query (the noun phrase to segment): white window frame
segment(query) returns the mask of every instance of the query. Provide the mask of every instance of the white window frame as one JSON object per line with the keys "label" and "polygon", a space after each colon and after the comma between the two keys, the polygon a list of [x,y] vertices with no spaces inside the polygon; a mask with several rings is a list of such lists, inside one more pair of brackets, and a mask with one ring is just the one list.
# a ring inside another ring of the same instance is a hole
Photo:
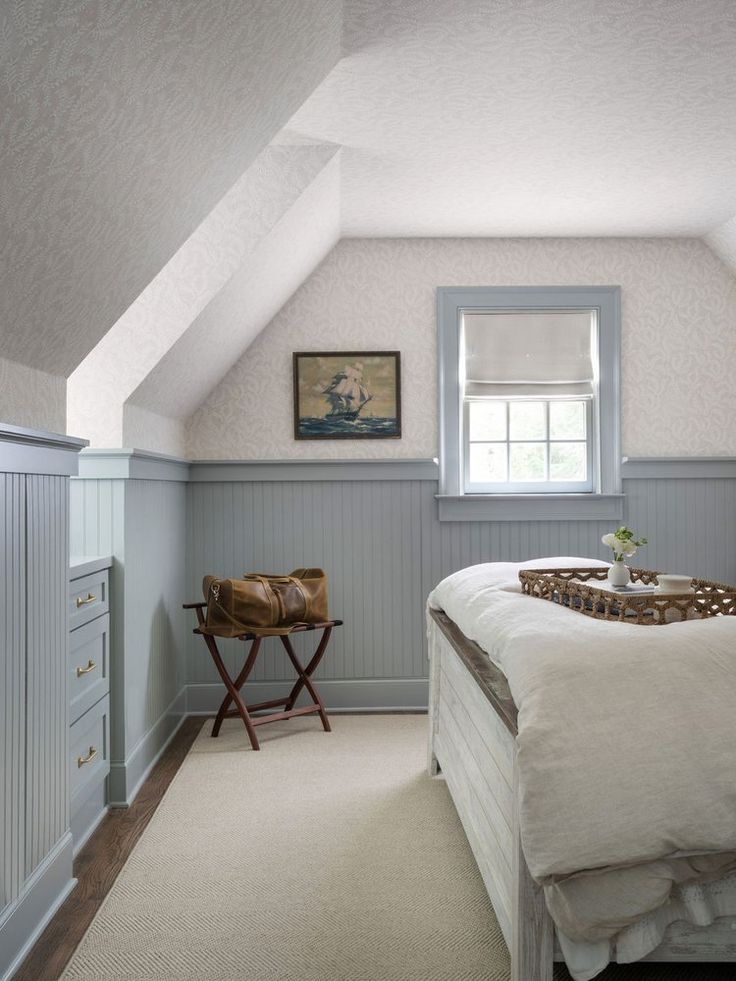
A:
{"label": "white window frame", "polygon": [[[616,286],[562,287],[439,287],[437,292],[439,385],[440,487],[438,496],[441,520],[544,520],[548,519],[617,520],[622,518],[620,427],[620,288]],[[468,313],[584,311],[596,310],[598,327],[597,360],[597,392],[591,407],[592,458],[590,490],[583,492],[558,490],[551,492],[537,488],[522,492],[508,484],[502,492],[466,492],[464,465],[464,411],[461,373],[462,329],[463,316]]]}
{"label": "white window frame", "polygon": [[[492,400],[504,402],[507,407],[507,437],[506,441],[488,440],[470,440],[469,412],[471,403],[487,401],[482,397],[473,396],[463,399],[463,488],[465,494],[486,494],[589,493],[594,490],[595,454],[594,409],[594,397],[572,396],[564,401],[584,402],[585,409],[586,439],[552,440],[549,435],[549,403],[557,400],[547,397],[533,396]],[[545,443],[549,449],[556,443],[574,442],[579,443],[586,442],[586,480],[571,482],[553,480],[529,482],[515,482],[510,480],[496,483],[472,482],[470,478],[470,443],[496,443],[505,445],[508,451],[511,445],[525,442]],[[509,428],[509,403],[521,401],[540,402],[545,403],[545,423],[546,435],[542,438],[530,440],[511,439]]]}

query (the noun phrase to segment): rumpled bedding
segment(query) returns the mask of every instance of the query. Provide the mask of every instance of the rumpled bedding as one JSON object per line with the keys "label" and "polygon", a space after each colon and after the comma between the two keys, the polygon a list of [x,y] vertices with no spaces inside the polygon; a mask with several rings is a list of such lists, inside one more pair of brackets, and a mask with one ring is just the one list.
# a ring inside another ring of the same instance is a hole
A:
{"label": "rumpled bedding", "polygon": [[598,621],[552,603],[522,595],[517,573],[523,568],[608,565],[588,558],[555,557],[524,563],[493,563],[470,567],[443,580],[429,596],[430,607],[443,609],[468,637],[478,643],[505,674],[519,711],[517,740],[520,784],[520,823],[523,848],[531,874],[544,887],[548,908],[560,931],[573,942],[600,944],[669,901],[674,888],[688,882],[714,880],[736,866],[736,616],[653,626]]}

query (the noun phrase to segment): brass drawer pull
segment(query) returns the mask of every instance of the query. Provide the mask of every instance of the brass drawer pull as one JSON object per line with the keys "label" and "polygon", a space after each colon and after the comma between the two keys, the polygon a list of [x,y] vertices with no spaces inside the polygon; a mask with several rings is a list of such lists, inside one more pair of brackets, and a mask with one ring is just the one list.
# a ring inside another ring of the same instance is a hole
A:
{"label": "brass drawer pull", "polygon": [[88,593],[87,598],[79,597],[76,598],[76,604],[77,608],[79,608],[90,603],[94,602],[97,598],[94,594]]}
{"label": "brass drawer pull", "polygon": [[91,746],[89,748],[89,754],[86,758],[81,756],[77,758],[77,763],[79,769],[84,765],[92,761],[97,755],[97,751],[95,747]]}
{"label": "brass drawer pull", "polygon": [[89,673],[94,670],[97,666],[96,662],[90,659],[86,667],[82,667],[78,666],[76,669],[76,675],[78,678]]}

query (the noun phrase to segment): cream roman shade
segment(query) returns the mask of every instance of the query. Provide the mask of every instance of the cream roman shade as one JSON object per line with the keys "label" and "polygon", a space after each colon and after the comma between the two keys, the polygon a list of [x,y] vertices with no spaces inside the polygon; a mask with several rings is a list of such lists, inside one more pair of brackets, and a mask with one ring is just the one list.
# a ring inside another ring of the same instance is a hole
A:
{"label": "cream roman shade", "polygon": [[465,395],[479,397],[537,396],[547,398],[558,396],[592,396],[594,377],[592,347],[595,311],[576,311],[528,312],[516,313],[466,313],[463,317],[465,360]]}

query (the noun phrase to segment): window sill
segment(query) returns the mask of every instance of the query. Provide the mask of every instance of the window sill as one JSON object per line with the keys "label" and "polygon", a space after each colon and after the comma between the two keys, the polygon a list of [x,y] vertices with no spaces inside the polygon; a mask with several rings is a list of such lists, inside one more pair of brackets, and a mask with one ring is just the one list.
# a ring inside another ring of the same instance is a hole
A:
{"label": "window sill", "polygon": [[489,494],[443,495],[438,493],[439,520],[460,522],[475,521],[585,521],[608,520],[622,522],[624,494],[529,494],[517,495]]}

